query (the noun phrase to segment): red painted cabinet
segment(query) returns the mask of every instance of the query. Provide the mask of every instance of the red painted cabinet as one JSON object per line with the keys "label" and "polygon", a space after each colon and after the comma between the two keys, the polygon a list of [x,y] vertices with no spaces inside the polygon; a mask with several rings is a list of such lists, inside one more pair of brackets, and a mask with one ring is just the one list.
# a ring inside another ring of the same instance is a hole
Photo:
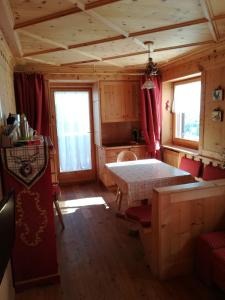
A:
{"label": "red painted cabinet", "polygon": [[12,264],[15,287],[17,290],[42,283],[51,283],[59,280],[57,260],[55,231],[52,192],[51,175],[49,153],[49,144],[46,142],[41,145],[24,146],[11,148],[2,149],[2,169],[3,185],[5,192],[13,188],[15,189],[16,201],[16,234],[15,243],[12,256]]}

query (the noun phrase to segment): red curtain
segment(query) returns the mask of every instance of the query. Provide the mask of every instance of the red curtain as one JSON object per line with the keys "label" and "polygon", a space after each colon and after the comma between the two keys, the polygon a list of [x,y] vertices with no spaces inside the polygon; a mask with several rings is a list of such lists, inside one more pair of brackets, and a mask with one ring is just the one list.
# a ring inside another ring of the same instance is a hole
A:
{"label": "red curtain", "polygon": [[39,134],[47,136],[49,135],[49,112],[47,96],[45,88],[45,82],[42,74],[34,74],[18,73],[14,73],[14,83],[16,103],[17,109],[17,113],[24,113],[26,116],[29,124],[33,129],[37,130]]}
{"label": "red curtain", "polygon": [[[153,81],[155,88],[153,89],[141,89],[141,129],[143,133],[147,146],[150,157],[161,159],[160,150],[161,135],[162,119],[162,81],[160,76],[154,76],[149,78]],[[143,75],[141,82],[141,87],[145,81],[145,77]]]}

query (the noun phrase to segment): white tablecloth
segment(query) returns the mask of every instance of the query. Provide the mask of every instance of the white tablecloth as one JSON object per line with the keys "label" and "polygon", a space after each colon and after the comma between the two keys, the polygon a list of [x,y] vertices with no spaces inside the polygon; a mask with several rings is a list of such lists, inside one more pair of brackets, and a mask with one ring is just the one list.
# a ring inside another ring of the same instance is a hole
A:
{"label": "white tablecloth", "polygon": [[153,190],[156,187],[168,186],[169,185],[186,183],[193,182],[194,178],[188,173],[184,171],[171,166],[160,161],[155,159],[147,159],[143,160],[131,161],[115,163],[110,163],[106,164],[106,168],[107,168],[116,184],[117,184],[122,192],[124,197],[126,196],[128,202],[128,206],[133,206],[136,200],[150,199],[152,198]]}

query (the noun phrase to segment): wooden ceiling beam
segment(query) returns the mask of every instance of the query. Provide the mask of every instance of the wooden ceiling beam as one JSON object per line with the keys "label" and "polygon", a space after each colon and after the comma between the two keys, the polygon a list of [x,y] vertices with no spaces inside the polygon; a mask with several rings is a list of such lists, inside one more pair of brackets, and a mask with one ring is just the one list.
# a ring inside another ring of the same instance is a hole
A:
{"label": "wooden ceiling beam", "polygon": [[[75,14],[81,12],[82,10],[76,5],[75,7],[65,10],[54,13],[44,16],[34,19],[33,19],[23,22],[16,24],[15,23],[14,29],[17,29],[26,27],[38,24],[56,19],[67,16]],[[109,4],[115,2],[122,1],[120,0],[98,0],[96,1],[91,3],[87,3],[85,6],[86,11],[87,10],[95,8]]]}
{"label": "wooden ceiling beam", "polygon": [[1,30],[3,33],[7,43],[11,51],[15,57],[20,57],[24,54],[23,53],[20,41],[17,33],[13,30],[14,22],[13,14],[10,6],[8,0],[1,0],[0,3],[0,26]]}
{"label": "wooden ceiling beam", "polygon": [[187,21],[179,23],[177,23],[160,27],[149,29],[148,29],[141,31],[134,32],[129,34],[130,37],[134,37],[148,34],[162,32],[162,31],[166,31],[174,29],[178,29],[183,27],[187,27],[195,25],[207,23],[209,21],[205,18],[201,18],[190,21]]}
{"label": "wooden ceiling beam", "polygon": [[219,41],[220,37],[219,32],[217,28],[216,23],[213,19],[213,14],[211,5],[210,1],[206,0],[200,0],[201,5],[203,13],[208,21],[208,24],[209,30],[212,36],[215,41]]}

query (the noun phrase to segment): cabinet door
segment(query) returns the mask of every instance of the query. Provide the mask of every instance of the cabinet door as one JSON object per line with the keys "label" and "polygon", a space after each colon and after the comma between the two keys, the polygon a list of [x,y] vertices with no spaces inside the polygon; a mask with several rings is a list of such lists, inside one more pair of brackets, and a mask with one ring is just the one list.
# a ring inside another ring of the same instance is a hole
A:
{"label": "cabinet door", "polygon": [[120,122],[125,120],[125,103],[124,95],[125,91],[124,87],[124,83],[118,82],[102,82],[101,85],[101,107],[102,121],[103,123],[112,122]]}
{"label": "cabinet door", "polygon": [[139,115],[140,95],[140,86],[139,82],[128,82],[126,83],[125,94],[125,119],[128,121],[138,121],[139,119]]}

